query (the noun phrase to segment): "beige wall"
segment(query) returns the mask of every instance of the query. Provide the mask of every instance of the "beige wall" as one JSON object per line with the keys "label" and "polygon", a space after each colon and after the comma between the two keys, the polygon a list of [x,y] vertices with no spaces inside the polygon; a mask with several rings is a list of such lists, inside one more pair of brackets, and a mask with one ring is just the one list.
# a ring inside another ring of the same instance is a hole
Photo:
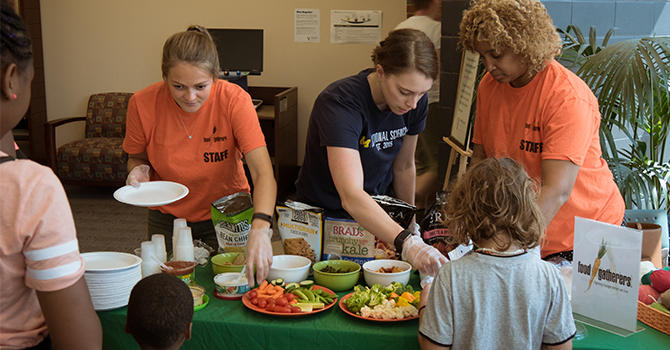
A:
{"label": "beige wall", "polygon": [[[166,38],[176,32],[184,30],[191,24],[199,24],[206,27],[261,28],[265,30],[264,71],[261,76],[249,76],[249,86],[297,86],[299,97],[299,161],[303,158],[307,125],[313,102],[320,91],[331,82],[371,66],[370,54],[375,44],[330,44],[330,10],[381,10],[383,14],[382,39],[398,23],[406,18],[406,0],[247,0],[241,1],[219,0],[126,0],[101,1],[81,0],[41,1],[41,10],[47,107],[47,117],[51,120],[84,114],[88,97],[91,93],[113,91],[137,91],[161,79],[160,64],[162,46]],[[294,43],[294,8],[308,8],[321,9],[320,43]],[[83,123],[74,127],[58,129],[58,145],[83,135]]]}

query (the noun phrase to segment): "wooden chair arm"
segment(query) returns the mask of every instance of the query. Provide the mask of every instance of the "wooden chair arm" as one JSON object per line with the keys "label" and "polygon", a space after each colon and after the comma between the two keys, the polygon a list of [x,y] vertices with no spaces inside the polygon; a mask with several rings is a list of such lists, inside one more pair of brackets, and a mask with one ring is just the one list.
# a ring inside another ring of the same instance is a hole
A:
{"label": "wooden chair arm", "polygon": [[78,117],[72,117],[64,118],[48,121],[44,124],[45,140],[46,164],[57,174],[56,149],[56,127],[64,125],[72,122],[83,121],[87,120],[85,116]]}

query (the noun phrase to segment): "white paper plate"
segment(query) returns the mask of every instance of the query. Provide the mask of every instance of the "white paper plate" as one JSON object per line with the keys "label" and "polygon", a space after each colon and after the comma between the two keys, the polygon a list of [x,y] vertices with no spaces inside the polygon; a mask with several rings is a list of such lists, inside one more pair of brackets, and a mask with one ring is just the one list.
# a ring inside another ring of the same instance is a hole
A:
{"label": "white paper plate", "polygon": [[119,271],[139,266],[142,261],[141,258],[131,254],[119,252],[93,252],[89,253],[82,253],[81,256],[86,262],[85,272],[102,272]]}
{"label": "white paper plate", "polygon": [[141,183],[139,189],[129,185],[120,188],[114,192],[114,198],[120,202],[136,206],[149,207],[160,206],[172,203],[183,198],[189,193],[189,189],[185,186],[176,182],[164,181],[152,181]]}

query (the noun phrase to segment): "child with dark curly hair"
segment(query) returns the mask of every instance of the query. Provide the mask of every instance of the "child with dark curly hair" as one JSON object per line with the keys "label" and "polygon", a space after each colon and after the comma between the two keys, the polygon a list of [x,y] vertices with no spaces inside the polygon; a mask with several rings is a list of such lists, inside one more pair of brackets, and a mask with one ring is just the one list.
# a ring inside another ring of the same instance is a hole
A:
{"label": "child with dark curly hair", "polygon": [[132,289],[127,308],[127,316],[125,331],[131,334],[142,350],[166,350],[179,349],[184,341],[191,338],[192,319],[194,312],[193,296],[188,286],[181,280],[175,276],[168,274],[153,274],[139,281]]}
{"label": "child with dark curly hair", "polygon": [[572,262],[575,216],[620,225],[624,217],[625,205],[607,163],[603,158],[599,140],[600,114],[597,99],[589,88],[580,78],[552,58],[561,52],[561,40],[544,6],[537,0],[481,0],[474,3],[464,14],[460,27],[460,42],[464,49],[479,52],[483,64],[488,72],[479,85],[473,140],[472,165],[488,157],[510,157],[523,164],[530,176],[542,183],[538,204],[547,225],[546,238],[540,248],[544,260],[559,255]]}
{"label": "child with dark curly hair", "polygon": [[559,270],[553,264],[541,260],[529,251],[540,244],[544,225],[543,217],[537,202],[537,183],[511,158],[488,158],[469,169],[453,188],[444,212],[444,223],[449,229],[454,244],[473,242],[476,248],[474,253],[444,265],[439,271],[433,283],[425,286],[421,294],[419,340],[422,349],[571,349],[576,330],[567,291]]}

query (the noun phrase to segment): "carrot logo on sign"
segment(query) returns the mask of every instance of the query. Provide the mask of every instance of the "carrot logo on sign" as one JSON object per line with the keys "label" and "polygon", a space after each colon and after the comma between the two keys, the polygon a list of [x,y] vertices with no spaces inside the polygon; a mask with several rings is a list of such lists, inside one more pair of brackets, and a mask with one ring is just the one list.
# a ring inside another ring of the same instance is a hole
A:
{"label": "carrot logo on sign", "polygon": [[606,253],[607,252],[607,248],[604,239],[602,239],[602,242],[596,258],[592,268],[591,271],[591,275],[588,288],[585,292],[589,290],[598,272],[601,262],[601,260]]}

